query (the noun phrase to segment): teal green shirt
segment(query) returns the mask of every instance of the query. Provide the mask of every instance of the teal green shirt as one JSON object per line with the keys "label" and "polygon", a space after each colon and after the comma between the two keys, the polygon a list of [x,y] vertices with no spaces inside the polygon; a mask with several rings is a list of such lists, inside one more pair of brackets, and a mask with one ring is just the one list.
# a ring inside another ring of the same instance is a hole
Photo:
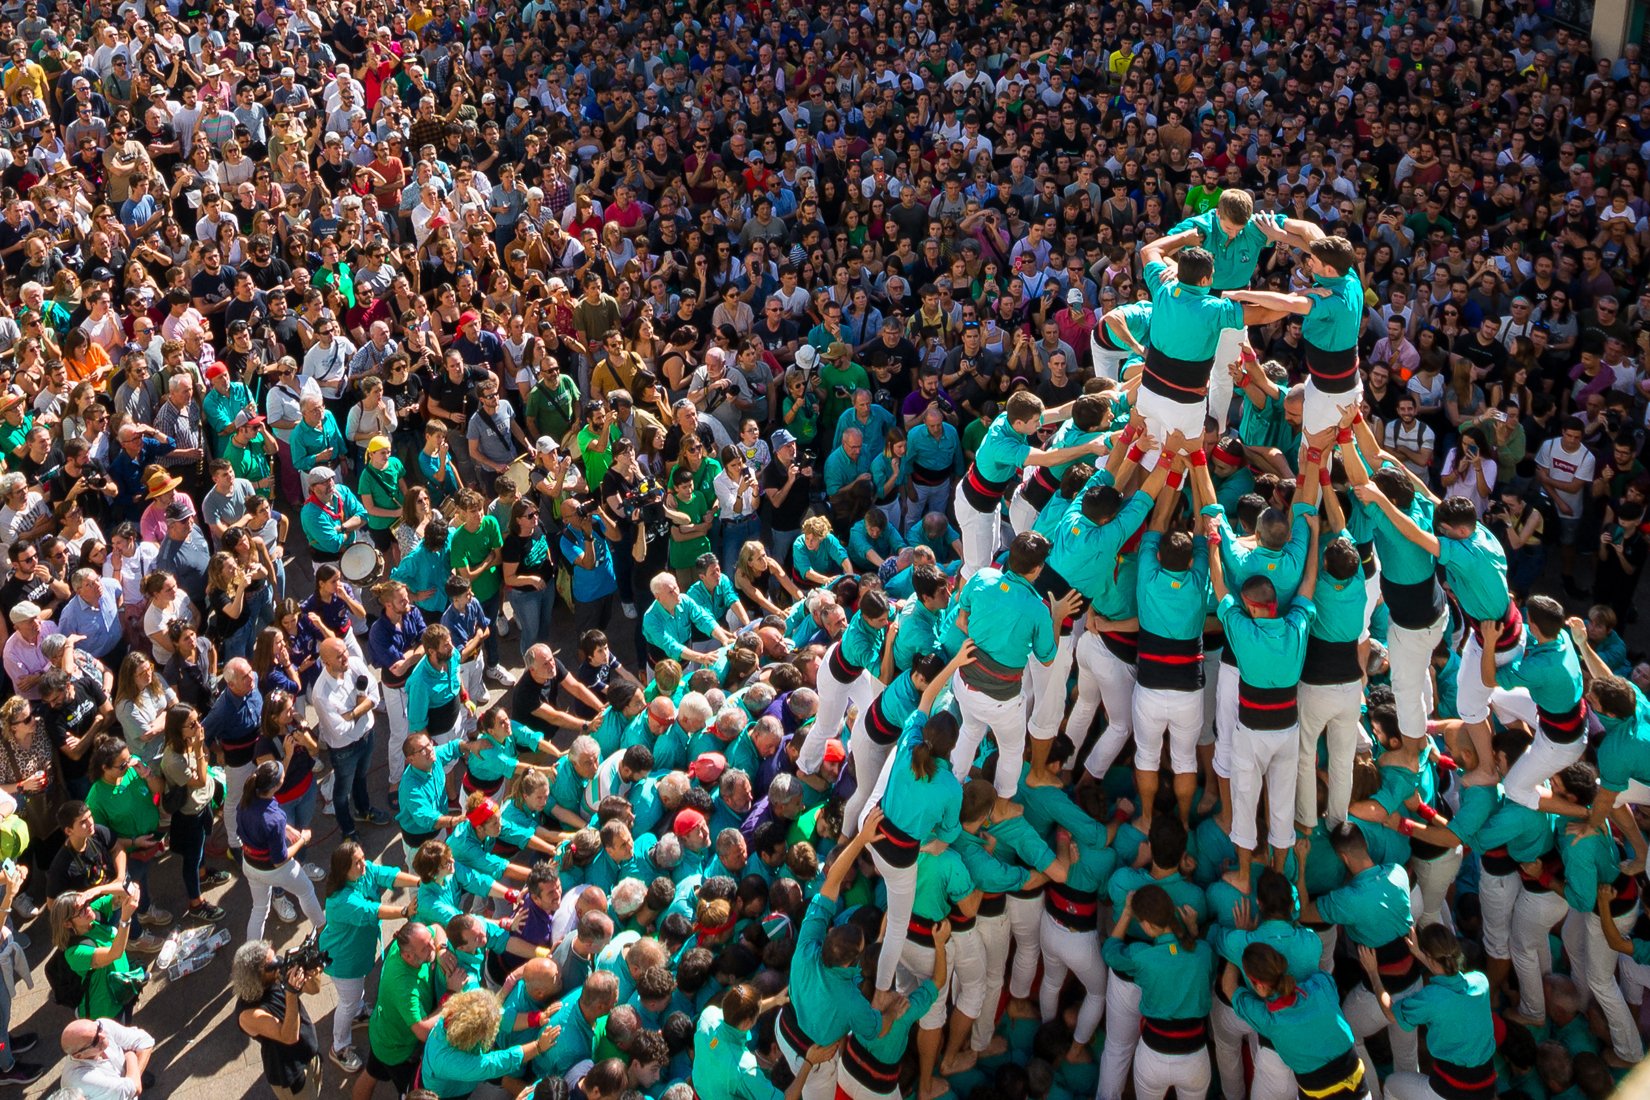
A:
{"label": "teal green shirt", "polygon": [[1635,705],[1634,715],[1624,718],[1614,718],[1596,711],[1606,734],[1597,749],[1600,783],[1606,789],[1617,792],[1624,792],[1632,779],[1650,783],[1650,703],[1634,684],[1632,688]]}
{"label": "teal green shirt", "polygon": [[707,590],[702,580],[695,582],[687,591],[686,595],[708,611],[716,623],[725,623],[728,612],[739,599],[732,580],[724,573],[713,590]]}
{"label": "teal green shirt", "polygon": [[1597,907],[1597,889],[1600,884],[1614,884],[1619,876],[1621,859],[1610,822],[1605,822],[1603,826],[1584,837],[1578,837],[1567,829],[1559,835],[1558,843],[1564,869],[1564,897],[1570,908],[1584,914],[1595,912]]}
{"label": "teal green shirt", "polygon": [[[1096,604],[1097,613],[1111,617],[1108,612],[1118,609],[1118,589],[1123,587],[1124,544],[1147,519],[1153,503],[1150,494],[1136,490],[1108,523],[1099,526],[1083,515],[1080,498],[1067,508],[1049,558],[1049,564],[1077,591]],[[1133,617],[1131,607],[1130,613],[1119,618]],[[1130,584],[1130,594],[1132,604],[1133,588]]]}
{"label": "teal green shirt", "polygon": [[425,1046],[422,1061],[421,1084],[443,1098],[468,1096],[480,1083],[508,1074],[518,1074],[524,1064],[520,1047],[469,1052],[457,1050],[447,1039],[445,1020],[441,1020],[434,1027]]}
{"label": "teal green shirt", "polygon": [[881,804],[887,822],[906,835],[924,843],[933,838],[950,843],[960,832],[959,817],[962,795],[961,785],[952,773],[949,760],[936,758],[934,775],[926,779],[919,778],[912,770],[911,751],[922,739],[924,727],[929,717],[928,711],[917,709],[908,718],[891,764]]}
{"label": "teal green shirt", "polygon": [[1221,330],[1228,328],[1243,329],[1243,305],[1229,299],[1211,296],[1211,286],[1193,286],[1168,277],[1168,266],[1160,260],[1145,265],[1143,276],[1153,307],[1153,322],[1149,332],[1150,346],[1166,356],[1192,362],[1209,362],[1213,359]]}
{"label": "teal green shirt", "polygon": [[1241,968],[1243,951],[1252,943],[1261,943],[1272,947],[1285,957],[1289,974],[1299,982],[1318,971],[1323,949],[1323,940],[1316,933],[1293,922],[1273,919],[1260,922],[1254,930],[1229,929],[1217,923],[1209,931],[1212,945],[1220,957]]}
{"label": "teal green shirt", "polygon": [[1222,538],[1220,550],[1227,588],[1236,594],[1251,577],[1263,576],[1273,584],[1280,607],[1287,605],[1293,598],[1301,583],[1310,546],[1311,528],[1306,518],[1317,510],[1308,504],[1294,505],[1290,539],[1282,548],[1272,549],[1258,544],[1251,546],[1242,544],[1219,505],[1205,507],[1202,514],[1215,516]]}
{"label": "teal green shirt", "polygon": [[938,439],[934,436],[925,423],[912,429],[907,438],[907,462],[934,475],[959,475],[964,471],[963,452],[957,428],[948,422],[942,420]]}
{"label": "teal green shirt", "polygon": [[881,534],[873,538],[866,530],[865,520],[861,519],[851,528],[848,549],[849,559],[856,569],[864,570],[876,568],[868,554],[874,552],[884,561],[893,556],[906,545],[903,537],[892,525],[885,522]]}
{"label": "teal green shirt", "polygon": [[1240,987],[1232,998],[1233,1012],[1269,1043],[1290,1071],[1300,1074],[1318,1070],[1354,1048],[1354,1036],[1341,1011],[1341,998],[1333,978],[1324,973],[1314,973],[1298,981],[1293,999],[1267,1002],[1248,989]]}
{"label": "teal green shirt", "polygon": [[1583,693],[1583,684],[1579,659],[1568,631],[1563,631],[1550,641],[1538,641],[1534,633],[1526,627],[1524,652],[1518,660],[1498,667],[1496,671],[1496,685],[1506,688],[1524,687],[1541,711],[1562,715],[1575,708]]}
{"label": "teal green shirt", "polygon": [[1499,541],[1483,524],[1478,524],[1469,539],[1453,539],[1437,533],[1439,548],[1438,561],[1444,566],[1450,587],[1466,617],[1475,621],[1504,619],[1510,598],[1506,580],[1507,566],[1504,552]]}
{"label": "teal green shirt", "polygon": [[893,644],[894,664],[896,669],[908,672],[916,656],[940,649],[941,620],[940,613],[926,607],[919,598],[913,596],[901,608]]}
{"label": "teal green shirt", "polygon": [[[1360,507],[1372,522],[1374,539],[1380,558],[1382,578],[1395,584],[1416,585],[1432,579],[1439,561],[1402,535],[1378,505],[1359,503]],[[1433,531],[1433,504],[1423,495],[1416,493],[1406,513],[1422,531]]]}
{"label": "teal green shirt", "polygon": [[384,892],[393,888],[398,869],[368,861],[364,874],[325,900],[327,922],[320,932],[319,947],[333,957],[326,969],[328,976],[344,979],[365,978],[377,962],[382,931],[379,910]]}
{"label": "teal green shirt", "polygon": [[1206,540],[1201,536],[1194,537],[1191,568],[1185,571],[1170,571],[1163,568],[1158,557],[1158,550],[1163,537],[1159,532],[1148,532],[1141,541],[1136,591],[1140,629],[1164,638],[1179,640],[1201,638],[1208,605],[1210,588]]}
{"label": "teal green shirt", "polygon": [[1217,615],[1225,632],[1226,644],[1233,650],[1244,681],[1257,688],[1282,688],[1298,684],[1304,663],[1309,628],[1317,612],[1311,600],[1296,595],[1283,616],[1263,619],[1253,618],[1242,609],[1236,596],[1228,594],[1217,606]]}
{"label": "teal green shirt", "polygon": [[[1031,583],[1018,574],[994,567],[985,567],[976,572],[961,589],[953,603],[957,615],[968,613],[969,636],[975,643],[978,651],[1005,670],[1022,670],[1032,657],[1045,664],[1053,660],[1057,643],[1048,607]],[[961,643],[960,634],[952,646],[952,637],[947,637],[947,649],[954,651]]]}
{"label": "teal green shirt", "polygon": [[[1280,392],[1274,396],[1268,397],[1258,406],[1245,395],[1237,429],[1239,438],[1246,446],[1277,448],[1292,468],[1296,467],[1301,436],[1299,430],[1289,423],[1285,411],[1284,394]],[[1219,498],[1222,504],[1226,504],[1226,494],[1220,494]],[[1254,489],[1252,477],[1246,491]]]}
{"label": "teal green shirt", "polygon": [[1235,237],[1228,237],[1220,222],[1215,208],[1178,222],[1168,233],[1172,235],[1194,227],[1202,233],[1204,240],[1202,247],[1211,253],[1214,263],[1212,286],[1220,290],[1242,289],[1250,285],[1261,255],[1272,243],[1256,222],[1267,221],[1282,227],[1282,214],[1256,212]]}
{"label": "teal green shirt", "polygon": [[1313,276],[1314,285],[1332,291],[1328,296],[1312,295],[1310,309],[1302,321],[1302,337],[1312,346],[1327,352],[1345,352],[1357,346],[1366,306],[1363,288],[1355,269],[1342,276],[1328,278]]}
{"label": "teal green shirt", "polygon": [[841,575],[843,562],[848,558],[848,554],[834,534],[828,534],[821,541],[817,550],[808,550],[805,536],[799,534],[794,541],[792,549],[792,566],[793,576],[799,579],[811,571],[826,577]]}
{"label": "teal green shirt", "polygon": [[1214,954],[1207,942],[1198,939],[1186,946],[1171,933],[1157,937],[1149,943],[1129,942],[1121,938],[1107,938],[1102,949],[1103,959],[1113,971],[1134,981],[1140,988],[1140,1014],[1146,1019],[1169,1020],[1190,1020],[1206,1018],[1210,1012]]}
{"label": "teal green shirt", "polygon": [[783,1093],[775,1087],[749,1047],[750,1033],[727,1025],[721,1008],[711,1005],[701,1014],[695,1032],[691,1079],[692,1086],[699,1096],[719,1100],[782,1100]]}
{"label": "teal green shirt", "polygon": [[855,612],[838,643],[839,652],[844,660],[853,667],[870,670],[873,676],[879,675],[882,648],[885,636],[885,628],[872,627],[865,618],[864,612]]}
{"label": "teal green shirt", "polygon": [[1011,427],[1006,414],[999,416],[992,422],[974,456],[974,465],[982,479],[994,483],[1007,482],[1016,476],[1023,467],[1031,448],[1026,436]]}
{"label": "teal green shirt", "polygon": [[1412,926],[1409,877],[1401,866],[1377,864],[1352,877],[1348,883],[1317,899],[1318,912],[1324,921],[1342,925],[1353,943],[1362,946],[1381,947],[1405,935]]}
{"label": "teal green shirt", "polygon": [[859,1036],[875,1036],[883,1030],[881,1016],[859,990],[859,966],[826,967],[822,959],[823,940],[839,907],[836,900],[815,894],[811,899],[798,933],[791,965],[791,1001],[799,1028],[816,1044],[827,1045],[838,1041],[851,1030]]}
{"label": "teal green shirt", "polygon": [[1453,975],[1428,975],[1422,989],[1393,1004],[1393,1013],[1401,1027],[1412,1032],[1426,1025],[1428,1050],[1435,1057],[1459,1066],[1481,1066],[1492,1062],[1496,1052],[1495,1032],[1487,978],[1477,971]]}
{"label": "teal green shirt", "polygon": [[1349,643],[1359,641],[1363,635],[1368,593],[1365,578],[1361,570],[1355,569],[1351,578],[1340,581],[1323,571],[1321,561],[1313,598],[1317,613],[1312,622],[1310,632],[1311,636],[1330,643]]}
{"label": "teal green shirt", "polygon": [[695,628],[708,636],[718,624],[707,609],[684,593],[673,612],[656,600],[648,607],[643,617],[643,634],[645,639],[673,659],[693,640]]}
{"label": "teal green shirt", "polygon": [[[1161,878],[1154,878],[1148,868],[1118,868],[1109,878],[1105,886],[1114,912],[1121,913],[1129,895],[1144,886],[1155,884],[1167,891],[1177,911],[1183,906],[1192,906],[1200,928],[1208,923],[1209,911],[1205,891],[1193,882],[1184,878],[1178,871]],[[1147,939],[1138,922],[1134,920],[1128,931],[1130,938],[1143,942]]]}
{"label": "teal green shirt", "polygon": [[975,891],[975,884],[961,856],[949,847],[939,854],[920,853],[917,862],[917,874],[912,913],[916,917],[929,922],[936,923],[949,917],[957,905]]}
{"label": "teal green shirt", "polygon": [[1498,785],[1488,785],[1462,786],[1458,808],[1450,819],[1449,828],[1464,844],[1479,852],[1485,850],[1480,839],[1481,831],[1502,801],[1502,788]]}
{"label": "teal green shirt", "polygon": [[1555,830],[1558,820],[1555,816],[1511,802],[1503,800],[1479,830],[1477,836],[1481,851],[1505,847],[1510,858],[1520,863],[1534,862],[1554,849],[1555,841]]}

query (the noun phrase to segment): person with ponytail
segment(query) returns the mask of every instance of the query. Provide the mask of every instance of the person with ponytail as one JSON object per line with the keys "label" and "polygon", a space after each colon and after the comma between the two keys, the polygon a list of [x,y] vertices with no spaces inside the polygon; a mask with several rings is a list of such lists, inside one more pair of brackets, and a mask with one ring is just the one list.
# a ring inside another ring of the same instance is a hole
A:
{"label": "person with ponytail", "polygon": [[[1249,899],[1240,897],[1230,912],[1230,927],[1221,922],[1228,909],[1211,902],[1218,916],[1209,929],[1210,944],[1218,958],[1239,966],[1243,955],[1250,943],[1265,943],[1279,951],[1286,959],[1289,974],[1298,981],[1319,970],[1325,944],[1318,934],[1294,921],[1295,895],[1290,881],[1282,873],[1264,867],[1255,882],[1253,908]],[[1223,1096],[1243,1097],[1242,1046],[1255,1032],[1238,1018],[1223,990],[1217,988],[1210,1018],[1217,1067]],[[1262,1046],[1254,1053],[1255,1062],[1271,1061],[1270,1069],[1280,1078],[1287,1073],[1270,1047]],[[1219,882],[1210,889],[1211,896],[1222,888]]]}
{"label": "person with ponytail", "polygon": [[417,912],[416,896],[404,905],[383,902],[385,890],[418,886],[417,876],[390,866],[369,862],[358,842],[346,840],[333,850],[324,887],[327,922],[319,937],[319,947],[331,957],[324,970],[336,987],[337,997],[329,1059],[346,1074],[358,1073],[364,1063],[350,1045],[351,1030],[371,1013],[364,997],[366,978],[377,965],[382,933],[381,922],[412,918]]}
{"label": "person with ponytail", "polygon": [[557,850],[556,833],[540,824],[550,797],[550,781],[544,770],[525,766],[506,785],[500,820],[500,835],[494,846],[494,851],[508,858],[524,851],[552,857]]}
{"label": "person with ponytail", "polygon": [[876,781],[871,803],[882,808],[876,839],[870,846],[873,862],[887,889],[887,924],[878,961],[876,984],[879,1009],[892,1000],[894,975],[907,936],[915,896],[918,856],[921,851],[940,852],[960,833],[961,784],[952,771],[951,757],[960,730],[956,717],[948,712],[931,713],[954,672],[974,661],[974,644],[966,640],[955,656],[925,690],[916,710],[907,718],[898,746]]}
{"label": "person with ponytail", "polygon": [[507,879],[523,884],[529,876],[529,868],[514,863],[494,850],[502,829],[502,806],[481,792],[472,792],[466,796],[464,819],[454,827],[449,843],[454,858],[458,865],[468,868],[482,879],[502,882]]}
{"label": "person with ponytail", "polygon": [[292,828],[276,795],[282,785],[284,770],[279,762],[272,760],[256,765],[246,778],[236,816],[236,825],[241,842],[243,867],[252,896],[247,935],[248,940],[261,940],[270,907],[272,891],[278,887],[297,898],[304,913],[319,931],[326,925],[326,915],[296,855],[311,839],[310,830]]}
{"label": "person with ponytail", "polygon": [[1428,1073],[1394,1072],[1382,1083],[1387,1100],[1489,1100],[1497,1094],[1495,1021],[1490,1006],[1490,985],[1484,973],[1463,970],[1464,956],[1458,936],[1440,923],[1427,924],[1409,943],[1410,950],[1428,973],[1423,989],[1395,1006],[1382,988],[1379,962],[1372,948],[1359,948],[1359,958],[1385,1014],[1395,1025],[1412,1032],[1425,1025],[1431,1064]]}
{"label": "person with ponytail", "polygon": [[1295,1091],[1301,1100],[1367,1100],[1371,1093],[1351,1028],[1341,1012],[1339,993],[1332,976],[1317,970],[1298,980],[1290,975],[1290,965],[1283,953],[1267,943],[1252,942],[1244,949],[1240,965],[1227,963],[1220,987],[1238,1017],[1259,1035],[1262,1046],[1277,1055],[1273,1060],[1256,1059],[1252,1096],[1279,1097]]}
{"label": "person with ponytail", "polygon": [[[1197,911],[1189,904],[1178,909],[1167,890],[1153,883],[1130,894],[1102,951],[1105,962],[1113,971],[1131,978],[1139,986],[1142,1027],[1134,1059],[1135,1094],[1141,1100],[1161,1100],[1172,1087],[1178,1100],[1203,1100],[1212,1079],[1207,1044],[1214,956],[1208,943],[1197,938]],[[1135,921],[1151,942],[1130,942],[1125,938]]]}
{"label": "person with ponytail", "polygon": [[[466,759],[462,781],[466,794],[479,792],[490,797],[496,797],[506,781],[527,771],[536,770],[547,774],[554,771],[554,762],[564,754],[550,739],[541,737],[533,728],[512,720],[508,704],[501,703],[488,708],[477,721],[476,749]],[[518,753],[523,751],[534,753],[552,762],[547,764],[519,760]]]}

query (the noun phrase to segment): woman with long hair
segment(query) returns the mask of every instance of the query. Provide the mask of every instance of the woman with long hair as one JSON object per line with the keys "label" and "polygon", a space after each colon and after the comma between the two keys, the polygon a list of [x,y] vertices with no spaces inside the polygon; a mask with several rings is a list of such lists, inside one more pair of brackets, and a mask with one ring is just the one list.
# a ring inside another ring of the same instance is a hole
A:
{"label": "woman with long hair", "polygon": [[314,592],[300,606],[303,613],[301,617],[325,637],[338,637],[344,641],[352,656],[357,659],[363,659],[361,647],[352,630],[352,616],[365,620],[366,610],[356,598],[336,565],[325,563],[316,567]]}
{"label": "woman with long hair", "polygon": [[269,695],[275,691],[285,691],[290,696],[300,695],[304,691],[300,672],[293,659],[287,636],[279,626],[268,626],[261,630],[254,645],[251,660],[254,671],[258,677],[259,687],[267,703]]}
{"label": "woman with long hair", "polygon": [[[149,639],[155,661],[163,663],[172,656],[172,643],[166,628],[174,621],[198,622],[197,613],[189,596],[178,584],[174,575],[166,570],[157,570],[144,576],[141,583],[145,606],[142,622],[142,633]],[[114,536],[111,563],[120,549],[128,524],[122,524]],[[142,557],[134,553],[133,559],[141,564]]]}
{"label": "woman with long hair", "polygon": [[749,599],[765,614],[783,615],[784,611],[773,597],[776,591],[781,594],[787,607],[802,597],[800,590],[777,559],[768,554],[764,544],[756,539],[745,543],[740,549],[732,577],[735,588],[740,597]]}
{"label": "woman with long hair", "polygon": [[176,694],[159,676],[155,663],[144,654],[135,652],[128,654],[120,666],[113,699],[114,713],[127,746],[143,761],[157,760],[162,748],[166,709],[179,701]]}
{"label": "woman with long hair", "polygon": [[[882,813],[875,840],[869,846],[872,859],[887,888],[887,922],[875,972],[878,1001],[891,1000],[895,971],[908,934],[916,886],[918,854],[922,849],[941,850],[959,834],[962,787],[952,770],[950,760],[960,730],[957,718],[948,712],[932,712],[936,701],[957,670],[973,662],[974,642],[965,640],[957,654],[929,684],[904,726],[892,762],[882,769],[869,805],[879,805]],[[855,829],[859,822],[846,822],[844,828]]]}
{"label": "woman with long hair", "polygon": [[[1172,1087],[1179,1100],[1198,1100],[1206,1094],[1212,1076],[1206,1040],[1215,957],[1208,943],[1198,938],[1195,913],[1188,907],[1178,912],[1167,890],[1153,883],[1130,894],[1101,954],[1109,968],[1135,982],[1140,988],[1141,1033],[1133,1058],[1136,1095],[1143,1100],[1161,1100]],[[1137,922],[1147,941],[1127,941],[1128,930]]]}
{"label": "woman with long hair", "polygon": [[1429,1073],[1395,1071],[1382,1083],[1385,1094],[1397,1100],[1458,1095],[1462,1092],[1493,1091],[1496,1083],[1496,1022],[1491,1009],[1489,980],[1480,972],[1467,970],[1460,939],[1445,925],[1434,923],[1421,928],[1410,949],[1427,973],[1423,988],[1397,1002],[1383,989],[1379,963],[1374,948],[1359,946],[1359,959],[1386,1016],[1391,1023],[1409,1032],[1428,1027]]}
{"label": "woman with long hair", "polygon": [[[303,722],[296,696],[278,689],[266,693],[257,738],[251,753],[254,763],[278,762],[283,770],[282,783],[275,796],[292,827],[302,830],[311,828],[319,796],[315,773],[320,750],[314,730]],[[277,890],[271,900],[277,916],[287,924],[297,920],[293,900],[283,891]],[[307,878],[318,883],[324,876],[324,870],[307,861],[303,866]]]}
{"label": "woman with long hair", "polygon": [[403,905],[383,901],[385,891],[418,886],[416,874],[369,861],[358,842],[346,839],[333,850],[323,889],[327,919],[318,946],[332,958],[325,968],[337,991],[329,1059],[346,1074],[358,1073],[364,1064],[349,1041],[353,1027],[371,1013],[365,998],[366,979],[376,966],[383,935],[382,922],[409,919],[417,915],[417,895]]}
{"label": "woman with long hair", "polygon": [[121,883],[86,893],[68,892],[55,897],[48,908],[52,942],[71,970],[84,979],[84,993],[74,1012],[77,1019],[112,1019],[129,1024],[133,1008],[147,978],[143,969],[130,963],[127,953],[138,903],[137,887]]}
{"label": "woman with long hair", "polygon": [[326,915],[295,854],[310,841],[310,832],[292,827],[275,796],[282,784],[283,770],[279,762],[269,761],[255,766],[247,776],[236,815],[236,825],[242,849],[243,869],[253,897],[247,924],[247,939],[260,939],[268,917],[273,889],[282,888],[297,897],[304,913],[317,929],[325,927]]}
{"label": "woman with long hair", "polygon": [[555,570],[550,541],[540,521],[540,504],[534,499],[521,499],[512,504],[501,553],[503,585],[516,622],[521,630],[521,648],[524,653],[531,645],[550,642],[552,615],[556,599]]}
{"label": "woman with long hair", "polygon": [[1228,963],[1221,979],[1221,988],[1238,1018],[1254,1030],[1277,1059],[1256,1060],[1253,1094],[1269,1096],[1306,1095],[1321,1100],[1367,1100],[1371,1093],[1363,1065],[1358,1056],[1353,1033],[1341,1010],[1340,995],[1332,976],[1318,971],[1298,980],[1291,975],[1289,961],[1278,949],[1264,942],[1252,942],[1243,950],[1241,967]]}
{"label": "woman with long hair", "polygon": [[28,700],[14,695],[0,704],[0,790],[15,800],[17,813],[23,818],[36,841],[23,850],[19,861],[30,867],[38,882],[45,882],[45,841],[54,831],[56,809],[60,798],[60,765],[52,743]]}
{"label": "woman with long hair", "polygon": [[159,928],[172,924],[172,914],[153,905],[149,885],[149,864],[165,852],[160,832],[159,801],[165,784],[161,777],[139,761],[120,738],[104,735],[95,740],[88,758],[88,776],[93,780],[85,801],[96,823],[109,828],[116,848],[125,850],[127,877],[141,888],[137,919],[147,928]]}
{"label": "woman with long hair", "polygon": [[234,555],[226,551],[218,551],[209,561],[207,572],[207,636],[217,648],[222,662],[249,657],[258,631],[264,624],[263,615],[267,613],[270,600],[269,582],[264,565],[256,562],[244,568]]}
{"label": "woman with long hair", "polygon": [[225,918],[223,909],[204,900],[203,889],[225,884],[230,876],[221,870],[206,871],[204,864],[205,843],[213,824],[212,805],[215,785],[205,745],[205,731],[195,708],[181,704],[167,708],[164,726],[165,747],[161,759],[161,771],[167,786],[164,797],[171,816],[169,834],[173,853],[178,857],[187,904],[184,917],[203,923],[214,923]]}
{"label": "woman with long hair", "polygon": [[402,501],[400,519],[393,528],[398,550],[398,561],[406,558],[418,548],[425,528],[433,512],[429,490],[421,485],[409,485]]}
{"label": "woman with long hair", "polygon": [[744,450],[739,445],[729,444],[720,449],[721,468],[711,483],[720,506],[721,538],[720,558],[724,572],[731,572],[737,563],[741,548],[746,542],[760,537],[761,528],[758,510],[762,499],[757,469],[746,461]]}

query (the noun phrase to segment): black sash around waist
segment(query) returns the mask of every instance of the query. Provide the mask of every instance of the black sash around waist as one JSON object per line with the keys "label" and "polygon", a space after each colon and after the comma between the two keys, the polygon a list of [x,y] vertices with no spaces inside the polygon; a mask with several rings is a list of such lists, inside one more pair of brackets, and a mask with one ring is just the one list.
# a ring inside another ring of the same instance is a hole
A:
{"label": "black sash around waist", "polygon": [[1191,361],[1169,356],[1148,343],[1142,378],[1142,388],[1179,404],[1198,404],[1206,401],[1213,360]]}

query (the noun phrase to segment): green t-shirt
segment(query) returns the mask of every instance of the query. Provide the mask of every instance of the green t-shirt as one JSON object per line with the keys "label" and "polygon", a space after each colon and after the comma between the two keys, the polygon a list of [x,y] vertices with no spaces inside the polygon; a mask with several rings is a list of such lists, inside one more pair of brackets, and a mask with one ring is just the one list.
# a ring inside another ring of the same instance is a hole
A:
{"label": "green t-shirt", "polygon": [[117,783],[112,785],[100,780],[93,784],[86,798],[88,808],[97,822],[108,827],[117,838],[132,839],[157,832],[159,825],[158,797],[151,790],[134,765],[130,765]]}
{"label": "green t-shirt", "polygon": [[[708,532],[695,538],[683,541],[671,540],[668,550],[668,563],[671,569],[689,569],[700,555],[711,551],[711,541]],[[693,524],[701,523],[715,500],[714,495],[701,490],[696,492],[685,502],[678,498],[672,502],[672,507],[688,516]]]}
{"label": "green t-shirt", "polygon": [[125,952],[104,967],[94,967],[93,960],[96,953],[112,945],[117,937],[118,930],[112,919],[115,903],[113,896],[105,895],[92,904],[95,920],[87,934],[65,950],[65,959],[71,969],[85,978],[86,994],[76,1014],[82,1019],[100,1019],[117,1016],[132,999],[119,993],[126,984],[119,976],[141,974],[142,967],[133,965]]}
{"label": "green t-shirt", "polygon": [[[380,508],[400,510],[404,498],[399,484],[404,474],[404,467],[400,460],[392,456],[387,461],[384,469],[380,471],[369,464],[362,469],[358,485],[358,495],[362,500]],[[369,512],[366,521],[368,528],[375,530],[386,530],[398,522],[397,517],[376,516]]]}
{"label": "green t-shirt", "polygon": [[272,473],[269,458],[264,452],[262,436],[256,436],[246,448],[238,444],[231,438],[223,443],[224,459],[230,463],[236,477],[244,479],[261,488],[269,488],[261,483],[271,479]]}
{"label": "green t-shirt", "polygon": [[430,962],[414,967],[402,959],[399,946],[393,941],[385,953],[369,1028],[370,1048],[385,1065],[397,1065],[410,1059],[419,1048],[412,1031],[413,1025],[428,1017],[435,1009],[437,998]]}
{"label": "green t-shirt", "polygon": [[[501,550],[503,543],[497,521],[491,516],[483,516],[480,524],[474,532],[461,525],[452,530],[449,548],[449,558],[452,566],[472,568],[485,560],[495,550]],[[487,601],[499,592],[501,585],[500,570],[496,564],[472,580],[472,592],[477,599]]]}
{"label": "green t-shirt", "polygon": [[820,369],[820,379],[825,391],[821,412],[825,423],[835,425],[844,411],[852,407],[854,390],[870,387],[869,375],[863,367],[849,360],[846,367],[838,367],[829,360],[823,360]]}
{"label": "green t-shirt", "polygon": [[17,453],[22,448],[33,425],[33,414],[25,413],[21,421],[15,425],[0,419],[0,449],[8,460]]}

